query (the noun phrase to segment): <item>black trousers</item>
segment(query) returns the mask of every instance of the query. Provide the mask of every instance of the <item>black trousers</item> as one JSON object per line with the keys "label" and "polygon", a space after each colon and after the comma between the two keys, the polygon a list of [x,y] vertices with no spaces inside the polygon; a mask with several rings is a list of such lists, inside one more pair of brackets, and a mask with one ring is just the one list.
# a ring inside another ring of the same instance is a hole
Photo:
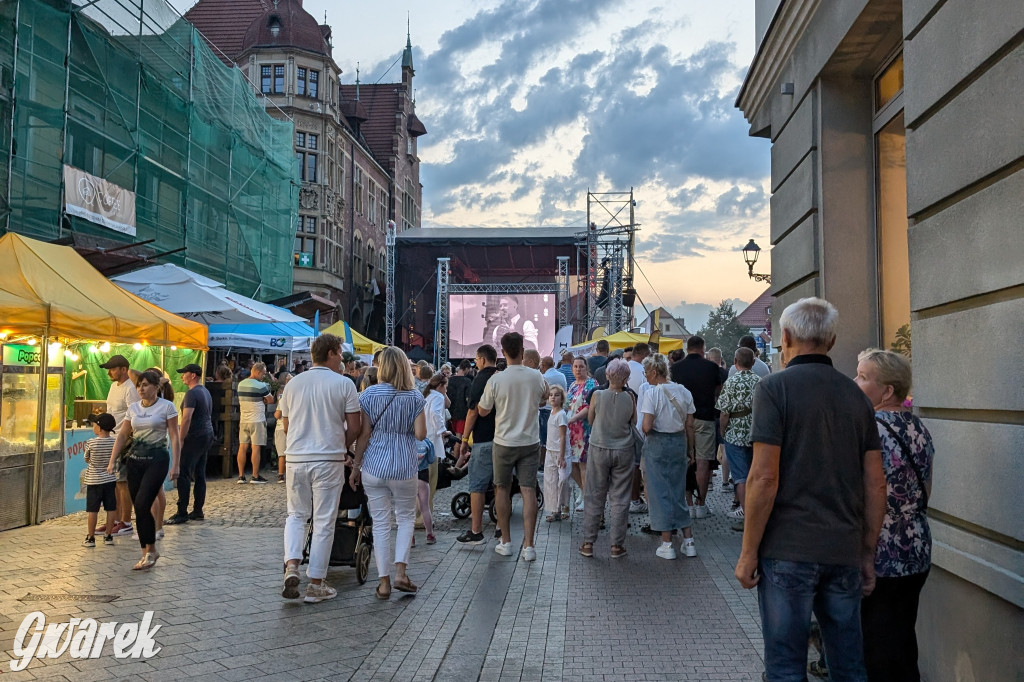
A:
{"label": "black trousers", "polygon": [[926,572],[898,577],[879,577],[871,595],[862,601],[861,614],[868,682],[919,682],[918,651],[916,636],[916,622],[920,592],[928,576]]}
{"label": "black trousers", "polygon": [[183,516],[188,514],[191,487],[194,483],[194,500],[193,509],[196,514],[202,513],[206,497],[206,469],[208,452],[213,442],[213,432],[206,434],[188,435],[184,438],[181,448],[181,455],[177,486],[178,495],[177,508],[177,515]]}
{"label": "black trousers", "polygon": [[140,546],[144,547],[155,543],[155,522],[151,508],[168,473],[170,461],[165,449],[163,454],[145,458],[129,457],[127,461],[127,476],[130,495],[133,501]]}

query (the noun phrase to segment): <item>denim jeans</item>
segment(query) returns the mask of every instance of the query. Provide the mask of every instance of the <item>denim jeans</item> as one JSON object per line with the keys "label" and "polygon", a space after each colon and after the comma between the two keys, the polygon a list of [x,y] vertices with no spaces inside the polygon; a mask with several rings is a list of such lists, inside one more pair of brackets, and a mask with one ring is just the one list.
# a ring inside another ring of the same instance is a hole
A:
{"label": "denim jeans", "polygon": [[762,622],[767,682],[805,682],[811,612],[816,616],[821,629],[827,662],[832,682],[866,682],[861,625],[861,575],[858,567],[767,559],[761,559],[759,563],[760,581],[758,585],[759,607]]}

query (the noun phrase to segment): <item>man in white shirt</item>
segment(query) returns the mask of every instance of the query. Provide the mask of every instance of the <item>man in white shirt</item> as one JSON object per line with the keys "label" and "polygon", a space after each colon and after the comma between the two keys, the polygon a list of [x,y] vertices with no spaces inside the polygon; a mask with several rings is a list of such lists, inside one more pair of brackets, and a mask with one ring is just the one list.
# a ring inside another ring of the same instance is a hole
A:
{"label": "man in white shirt", "polygon": [[642,363],[644,359],[650,355],[650,346],[646,343],[641,342],[634,346],[632,352],[632,358],[627,362],[630,369],[630,376],[627,382],[629,388],[639,395],[641,386],[645,381],[645,374]]}
{"label": "man in white shirt", "polygon": [[567,380],[563,373],[556,369],[553,357],[549,356],[544,356],[540,362],[540,370],[544,379],[548,382],[549,386],[559,385],[563,390],[567,390]]}
{"label": "man in white shirt", "polygon": [[[771,374],[771,368],[759,358],[759,351],[753,336],[745,335],[739,341],[739,347],[751,349],[754,353],[755,358],[752,370],[755,374],[761,378],[765,378]],[[730,377],[737,373],[735,364],[729,368],[728,375]]]}
{"label": "man in white shirt", "polygon": [[307,519],[312,518],[312,535],[307,575],[310,579],[303,601],[314,604],[335,597],[338,593],[325,582],[332,548],[340,495],[345,479],[345,463],[349,446],[356,440],[361,428],[360,407],[354,383],[342,374],[341,338],[331,334],[322,334],[315,338],[310,350],[314,365],[311,369],[295,377],[284,387],[279,406],[286,438],[287,500],[288,515],[284,531],[285,571],[283,598],[299,598],[299,564],[301,560]]}
{"label": "man in white shirt", "polygon": [[513,553],[509,526],[511,511],[510,488],[514,469],[519,482],[523,502],[524,536],[522,555],[524,561],[535,561],[534,534],[537,515],[536,487],[540,452],[540,436],[537,408],[546,402],[547,383],[538,371],[523,365],[524,337],[516,332],[508,332],[501,339],[502,350],[508,365],[507,369],[494,375],[487,384],[477,409],[479,416],[486,416],[494,410],[496,417],[493,456],[495,495],[495,506],[502,537],[494,551],[507,557]]}
{"label": "man in white shirt", "polygon": [[[126,415],[129,405],[141,401],[134,380],[139,373],[129,368],[129,362],[123,355],[115,354],[98,367],[106,370],[111,382],[106,402],[106,411],[114,417],[115,421],[114,435],[116,435]],[[117,504],[117,521],[112,529],[106,529],[106,534],[117,535],[131,535],[134,530],[131,523],[132,501],[127,482],[125,466],[118,466],[115,493]]]}

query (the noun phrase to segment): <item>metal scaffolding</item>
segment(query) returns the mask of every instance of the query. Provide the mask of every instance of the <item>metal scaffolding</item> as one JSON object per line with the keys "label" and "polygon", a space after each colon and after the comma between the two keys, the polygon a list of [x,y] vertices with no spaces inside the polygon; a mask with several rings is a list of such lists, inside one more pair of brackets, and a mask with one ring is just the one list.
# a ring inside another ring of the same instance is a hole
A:
{"label": "metal scaffolding", "polygon": [[385,344],[389,346],[394,345],[396,320],[395,285],[396,253],[396,222],[389,219],[386,230],[386,270],[385,293]]}
{"label": "metal scaffolding", "polygon": [[558,266],[557,282],[558,288],[558,308],[557,325],[559,330],[569,323],[569,256],[557,256]]}
{"label": "metal scaffolding", "polygon": [[585,321],[584,335],[588,338],[598,327],[604,327],[609,334],[632,327],[635,292],[633,285],[633,261],[636,231],[640,228],[635,221],[635,202],[632,188],[627,192],[614,192],[596,193],[587,191],[587,230],[580,233],[577,243],[577,265],[586,264],[586,276],[579,279],[580,295],[577,302],[584,310],[577,310],[577,319]]}
{"label": "metal scaffolding", "polygon": [[435,367],[440,367],[448,358],[448,336],[449,314],[450,257],[437,258],[437,296],[435,310]]}

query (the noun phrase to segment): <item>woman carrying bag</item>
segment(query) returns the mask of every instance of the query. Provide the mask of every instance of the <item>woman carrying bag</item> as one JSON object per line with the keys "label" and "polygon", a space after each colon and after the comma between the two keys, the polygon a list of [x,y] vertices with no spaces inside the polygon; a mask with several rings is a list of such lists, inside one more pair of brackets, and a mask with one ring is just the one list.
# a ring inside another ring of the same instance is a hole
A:
{"label": "woman carrying bag", "polygon": [[[403,351],[389,346],[379,355],[378,384],[370,386],[359,395],[362,412],[362,429],[356,444],[355,463],[349,480],[353,488],[362,483],[366,493],[373,524],[374,550],[380,583],[376,589],[376,597],[386,600],[390,598],[392,587],[403,592],[415,593],[418,588],[412,584],[406,572],[414,528],[418,482],[417,441],[426,439],[425,401],[421,393],[415,390],[409,362]],[[393,509],[398,525],[394,551],[395,580],[390,579],[391,550],[391,519]]]}

